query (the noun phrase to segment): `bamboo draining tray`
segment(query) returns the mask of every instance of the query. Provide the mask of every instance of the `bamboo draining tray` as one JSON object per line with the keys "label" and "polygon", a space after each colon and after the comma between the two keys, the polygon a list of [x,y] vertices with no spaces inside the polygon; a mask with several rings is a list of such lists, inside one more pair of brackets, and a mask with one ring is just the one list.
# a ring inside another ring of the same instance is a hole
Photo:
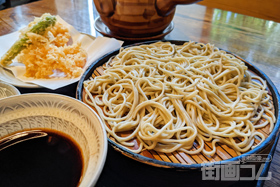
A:
{"label": "bamboo draining tray", "polygon": [[[213,156],[209,156],[202,153],[191,155],[187,154],[183,152],[164,153],[158,152],[151,150],[145,150],[138,154],[129,151],[129,148],[126,148],[120,145],[112,138],[110,138],[109,142],[114,148],[122,153],[127,156],[134,159],[147,164],[161,167],[174,168],[186,168],[183,166],[194,166],[194,168],[200,168],[202,163],[210,163],[214,162],[240,160],[242,155],[238,156],[234,150],[226,145],[225,144],[217,143],[217,151]],[[279,123],[278,116],[279,95],[276,89],[273,84],[268,77],[255,67],[249,63],[239,57],[235,55],[238,58],[245,62],[250,72],[258,76],[260,76],[267,81],[269,91],[273,99],[274,108],[274,112],[277,120],[274,127],[273,131],[269,133],[270,124],[263,128],[256,130],[263,134],[267,139],[260,145],[245,154],[251,154],[260,152],[269,145],[272,145],[275,137],[278,132],[279,127]],[[83,101],[85,96],[83,89],[82,81],[89,79],[89,77],[101,76],[104,72],[102,65],[107,62],[110,58],[118,53],[118,50],[113,53],[109,54],[93,63],[91,67],[87,70],[81,79],[77,91],[77,98]],[[211,142],[206,142],[205,145],[206,150],[212,150]],[[196,141],[192,149],[196,150],[199,146]],[[258,144],[261,140],[256,139],[254,145]],[[175,41],[175,44],[182,44],[182,41]],[[126,136],[126,133],[122,133],[121,136]],[[137,143],[136,139],[133,141]]]}

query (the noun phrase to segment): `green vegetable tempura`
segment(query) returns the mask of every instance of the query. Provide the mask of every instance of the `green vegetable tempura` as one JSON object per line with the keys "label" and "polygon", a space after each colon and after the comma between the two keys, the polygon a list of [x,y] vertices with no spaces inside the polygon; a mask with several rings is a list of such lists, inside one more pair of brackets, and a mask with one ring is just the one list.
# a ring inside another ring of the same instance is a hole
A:
{"label": "green vegetable tempura", "polygon": [[50,27],[54,26],[56,22],[56,17],[49,14],[43,14],[37,22],[29,29],[24,33],[21,36],[13,45],[1,58],[0,63],[2,66],[6,66],[12,63],[12,61],[22,50],[26,48],[31,44],[29,39],[27,35],[27,33],[33,33],[41,35],[44,35],[48,29]]}

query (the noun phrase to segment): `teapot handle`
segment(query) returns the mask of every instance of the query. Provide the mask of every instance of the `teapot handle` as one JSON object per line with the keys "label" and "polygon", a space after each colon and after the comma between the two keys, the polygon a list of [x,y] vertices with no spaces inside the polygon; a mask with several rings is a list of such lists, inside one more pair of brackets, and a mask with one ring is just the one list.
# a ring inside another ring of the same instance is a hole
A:
{"label": "teapot handle", "polygon": [[156,0],[156,7],[157,11],[160,16],[166,16],[170,14],[173,9],[174,9],[177,4],[191,4],[196,3],[200,1],[203,1],[201,0]]}

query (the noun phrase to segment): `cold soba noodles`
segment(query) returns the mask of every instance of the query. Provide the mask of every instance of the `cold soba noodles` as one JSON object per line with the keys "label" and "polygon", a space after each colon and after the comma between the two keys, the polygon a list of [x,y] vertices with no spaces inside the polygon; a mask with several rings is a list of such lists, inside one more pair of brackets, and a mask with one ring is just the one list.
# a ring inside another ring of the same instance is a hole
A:
{"label": "cold soba noodles", "polygon": [[[244,62],[234,56],[211,45],[192,42],[187,42],[183,45],[175,45],[168,42],[158,42],[153,44],[137,46],[121,49],[118,55],[108,62],[103,75],[92,78],[84,82],[84,87],[86,94],[85,99],[87,103],[95,108],[103,120],[107,124],[106,129],[109,135],[115,138],[117,142],[125,146],[134,146],[133,139],[139,139],[139,149],[130,151],[138,153],[146,149],[160,152],[169,153],[176,151],[180,151],[190,154],[196,154],[201,152],[207,155],[214,155],[216,151],[216,143],[219,142],[233,148],[239,154],[246,152],[258,145],[254,145],[255,139],[260,139],[260,143],[266,139],[264,135],[256,130],[270,124],[270,133],[274,127],[275,117],[273,111],[272,99],[267,90],[266,82],[259,77],[254,77],[250,75]],[[212,142],[212,150],[207,151],[204,146],[205,142]],[[127,137],[120,136],[119,132],[131,131]],[[196,150],[192,149],[195,141],[200,145]]]}

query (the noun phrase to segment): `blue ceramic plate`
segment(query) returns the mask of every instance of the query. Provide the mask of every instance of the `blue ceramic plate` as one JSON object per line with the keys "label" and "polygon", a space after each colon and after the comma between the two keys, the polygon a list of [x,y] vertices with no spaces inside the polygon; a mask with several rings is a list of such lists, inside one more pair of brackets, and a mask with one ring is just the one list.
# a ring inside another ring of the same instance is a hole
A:
{"label": "blue ceramic plate", "polygon": [[[268,88],[272,96],[275,111],[276,121],[275,126],[273,130],[267,138],[258,146],[254,149],[249,151],[244,154],[228,159],[220,161],[213,163],[220,164],[225,164],[234,161],[239,161],[243,159],[245,155],[252,154],[268,154],[270,151],[273,144],[275,140],[279,135],[279,128],[280,124],[279,117],[279,94],[276,88],[272,82],[267,75],[266,75],[260,70],[252,64],[246,61],[238,56],[228,52],[244,62],[247,66],[250,71],[265,80],[266,80]],[[201,169],[202,165],[199,163],[189,164],[189,165],[178,163],[167,162],[151,158],[138,154],[134,153],[120,145],[108,138],[109,144],[114,147],[115,150],[119,151],[123,154],[140,162],[159,167],[180,169],[181,170],[197,169]],[[104,56],[93,63],[85,72],[79,82],[77,88],[76,94],[76,98],[83,101],[83,82],[91,77],[94,71],[97,67],[101,66],[105,63],[112,57],[118,54],[119,52],[118,50]],[[163,40],[162,41],[170,42],[177,45],[181,45],[187,41]],[[151,41],[147,42],[139,43],[133,45],[125,46],[124,48],[137,45],[154,43],[158,41]]]}

